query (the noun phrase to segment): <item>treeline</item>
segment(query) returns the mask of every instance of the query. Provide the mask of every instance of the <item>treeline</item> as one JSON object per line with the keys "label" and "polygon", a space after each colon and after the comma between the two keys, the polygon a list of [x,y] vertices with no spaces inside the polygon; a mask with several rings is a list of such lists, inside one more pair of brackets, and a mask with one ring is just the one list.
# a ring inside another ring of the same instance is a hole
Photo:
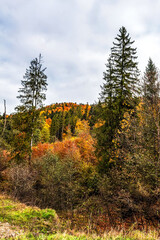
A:
{"label": "treeline", "polygon": [[[78,122],[83,120],[87,121],[90,127],[92,128],[96,122],[95,113],[95,105],[84,104],[68,103],[56,103],[36,110],[36,113],[38,116],[37,122],[33,132],[33,145],[35,145],[42,141],[42,143],[47,142],[51,143],[58,140],[61,141],[67,136],[76,136],[76,126]],[[25,128],[24,123],[22,118],[23,114],[14,113],[16,114],[7,115],[6,119],[6,123],[5,130],[3,136],[3,143],[4,147],[8,145],[12,145],[15,137],[21,138],[21,134]],[[0,116],[0,134],[1,136],[4,129],[4,120],[5,116]],[[23,125],[21,129],[22,122]]]}
{"label": "treeline", "polygon": [[66,134],[70,134],[74,136],[75,132],[76,124],[78,120],[89,120],[90,118],[90,114],[91,106],[87,104],[87,105],[82,104],[70,103],[64,103],[60,104],[57,104],[46,107],[43,113],[43,109],[39,115],[43,115],[48,120],[45,120],[49,123],[50,127],[50,142],[52,142],[56,140],[62,140],[63,138]]}

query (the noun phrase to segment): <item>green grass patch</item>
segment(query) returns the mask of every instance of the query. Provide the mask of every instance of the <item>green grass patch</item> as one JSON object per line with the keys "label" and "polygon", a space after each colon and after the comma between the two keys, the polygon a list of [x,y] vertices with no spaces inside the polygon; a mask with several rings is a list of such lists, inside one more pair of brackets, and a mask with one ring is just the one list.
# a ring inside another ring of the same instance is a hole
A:
{"label": "green grass patch", "polygon": [[1,199],[0,197],[0,221],[3,222],[7,222],[11,224],[12,225],[16,225],[26,230],[37,233],[48,233],[53,232],[56,228],[57,223],[58,219],[56,212],[52,209],[40,209],[36,207],[28,207],[23,204],[13,202],[12,200],[6,199]]}

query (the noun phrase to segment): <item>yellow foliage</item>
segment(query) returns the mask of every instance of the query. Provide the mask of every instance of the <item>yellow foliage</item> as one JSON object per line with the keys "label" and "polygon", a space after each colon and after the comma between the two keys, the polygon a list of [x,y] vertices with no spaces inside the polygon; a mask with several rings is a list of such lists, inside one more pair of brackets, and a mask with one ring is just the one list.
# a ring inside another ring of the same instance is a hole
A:
{"label": "yellow foliage", "polygon": [[95,123],[94,128],[98,128],[104,125],[105,123],[105,121],[100,120]]}
{"label": "yellow foliage", "polygon": [[45,114],[45,111],[41,111],[40,113],[40,117],[44,112]]}
{"label": "yellow foliage", "polygon": [[79,133],[85,132],[86,134],[90,132],[90,129],[88,121],[84,120],[80,121],[82,120],[78,120],[76,124],[76,126],[75,130],[77,135],[81,134]]}

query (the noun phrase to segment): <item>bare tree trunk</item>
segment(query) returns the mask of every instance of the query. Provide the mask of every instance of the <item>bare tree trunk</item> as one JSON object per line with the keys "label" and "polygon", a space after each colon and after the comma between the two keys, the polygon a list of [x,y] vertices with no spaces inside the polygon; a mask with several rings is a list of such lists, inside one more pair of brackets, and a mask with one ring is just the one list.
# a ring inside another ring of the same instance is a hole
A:
{"label": "bare tree trunk", "polygon": [[157,133],[158,137],[157,135],[158,139],[158,164],[160,161],[160,131],[159,120],[160,108],[158,104],[158,115],[157,128]]}
{"label": "bare tree trunk", "polygon": [[158,159],[158,163],[160,163],[160,127],[159,122],[160,118],[159,120],[160,111],[160,107],[158,102],[157,105],[158,105],[156,110],[157,112],[157,117],[155,117],[154,121],[155,119],[155,123],[157,128],[157,145]]}
{"label": "bare tree trunk", "polygon": [[5,131],[6,125],[6,100],[4,100],[4,124],[2,134],[1,136],[3,137]]}

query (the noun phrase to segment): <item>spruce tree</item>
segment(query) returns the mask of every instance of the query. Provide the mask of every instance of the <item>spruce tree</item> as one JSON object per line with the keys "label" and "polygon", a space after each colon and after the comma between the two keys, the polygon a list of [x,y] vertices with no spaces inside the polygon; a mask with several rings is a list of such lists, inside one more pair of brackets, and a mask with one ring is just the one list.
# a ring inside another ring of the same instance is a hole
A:
{"label": "spruce tree", "polygon": [[148,151],[151,156],[151,158],[156,160],[160,158],[160,135],[159,116],[160,112],[159,105],[159,96],[160,90],[159,86],[158,71],[156,67],[151,58],[149,58],[148,63],[145,70],[143,80],[144,80],[142,88],[143,88],[143,117],[145,120],[143,126],[143,144],[144,148]]}
{"label": "spruce tree", "polygon": [[159,92],[160,88],[159,90],[158,72],[157,68],[156,67],[151,58],[149,58],[148,63],[146,67],[143,79],[144,80],[143,87],[143,92],[144,100],[148,102],[147,103],[153,106],[158,104]]}
{"label": "spruce tree", "polygon": [[137,95],[138,91],[138,87],[139,83],[138,78],[139,74],[136,52],[136,48],[133,48],[132,45],[135,41],[131,41],[131,38],[124,27],[120,28],[119,33],[115,39],[115,42],[113,42],[113,46],[114,45],[111,49],[112,59],[113,57],[114,64],[113,68],[114,68],[113,72],[115,84],[115,93],[117,104],[118,102],[119,118],[120,120],[123,119],[123,115],[126,110],[134,108],[134,97]]}
{"label": "spruce tree", "polygon": [[110,56],[106,65],[106,70],[104,73],[104,83],[101,89],[99,107],[99,120],[102,124],[97,130],[97,154],[101,161],[102,166],[108,166],[108,164],[113,157],[114,149],[115,146],[114,139],[116,133],[120,128],[120,124],[124,117],[124,113],[134,108],[136,103],[135,99],[138,92],[138,79],[139,73],[137,65],[136,48],[131,47],[134,42],[131,39],[129,35],[124,27],[119,29],[119,33],[115,39],[115,42],[113,42],[113,47],[111,48],[111,52]]}
{"label": "spruce tree", "polygon": [[20,110],[24,109],[29,111],[30,110],[37,109],[38,107],[42,107],[42,104],[43,102],[46,98],[46,96],[44,92],[45,91],[47,90],[47,77],[45,73],[46,68],[43,69],[42,66],[42,57],[40,53],[39,58],[32,59],[29,69],[26,69],[26,72],[21,82],[22,88],[20,88],[18,92],[20,93],[20,95],[16,97],[19,98],[21,103],[22,103],[22,106],[19,106],[15,109],[20,109]]}
{"label": "spruce tree", "polygon": [[[46,68],[42,68],[42,57],[40,53],[39,58],[37,58],[33,59],[30,64],[29,69],[26,69],[26,72],[21,83],[22,87],[19,90],[19,96],[16,97],[20,99],[21,105],[20,105],[16,107],[17,113],[14,117],[14,121],[15,125],[19,131],[25,133],[26,145],[28,149],[25,150],[27,151],[29,155],[29,160],[31,157],[32,145],[33,133],[36,127],[37,122],[39,115],[38,107],[42,107],[43,102],[46,98],[46,96],[44,92],[47,90],[47,77],[45,73]],[[21,119],[19,123],[19,118]]]}

